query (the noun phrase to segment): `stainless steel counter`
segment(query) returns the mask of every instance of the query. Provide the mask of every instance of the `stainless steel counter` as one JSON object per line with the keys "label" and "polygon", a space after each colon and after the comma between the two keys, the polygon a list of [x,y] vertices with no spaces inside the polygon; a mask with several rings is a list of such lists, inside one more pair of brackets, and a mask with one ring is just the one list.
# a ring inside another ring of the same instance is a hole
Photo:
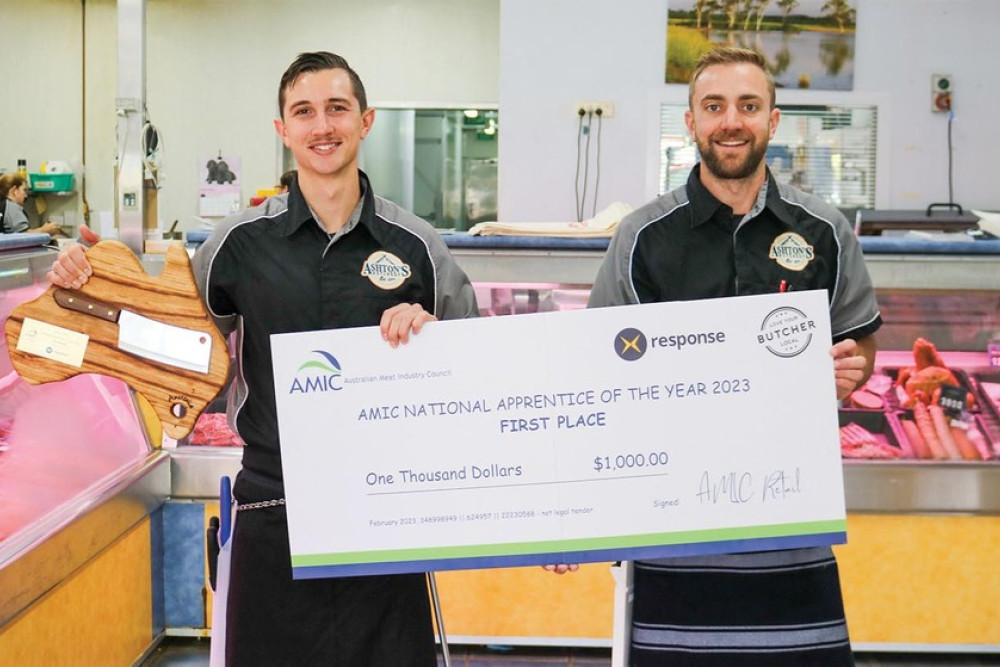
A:
{"label": "stainless steel counter", "polygon": [[604,255],[604,250],[554,250],[451,248],[452,254],[473,283],[540,283],[588,286],[592,284]]}
{"label": "stainless steel counter", "polygon": [[862,512],[904,514],[956,513],[969,514],[1000,514],[1000,463],[938,463],[914,461],[897,462],[844,462],[844,477],[846,504],[849,512]]}
{"label": "stainless steel counter", "polygon": [[[540,283],[570,285],[591,285],[604,255],[604,250],[566,250],[451,248],[452,253],[473,282],[486,283]],[[865,261],[876,289],[981,290],[1000,290],[1000,255],[946,255],[866,254]]]}
{"label": "stainless steel counter", "polygon": [[866,254],[865,261],[874,285],[877,289],[938,290],[1000,290],[1000,255],[936,255]]}
{"label": "stainless steel counter", "polygon": [[234,480],[241,466],[242,447],[181,446],[170,450],[171,497],[177,499],[218,499],[220,490],[220,481],[223,476],[227,476]]}
{"label": "stainless steel counter", "polygon": [[111,475],[73,501],[64,503],[56,510],[0,543],[0,627],[4,625],[147,516],[164,502],[170,491],[168,456],[165,452],[157,451]]}

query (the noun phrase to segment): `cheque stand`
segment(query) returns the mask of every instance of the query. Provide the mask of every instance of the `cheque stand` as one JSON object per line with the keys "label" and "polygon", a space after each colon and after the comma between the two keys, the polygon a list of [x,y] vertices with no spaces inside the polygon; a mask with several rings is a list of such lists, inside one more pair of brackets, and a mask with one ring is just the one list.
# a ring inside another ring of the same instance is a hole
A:
{"label": "cheque stand", "polygon": [[628,663],[631,629],[634,569],[630,561],[613,563],[610,567],[612,577],[614,581],[614,596],[612,621],[612,667],[626,667]]}

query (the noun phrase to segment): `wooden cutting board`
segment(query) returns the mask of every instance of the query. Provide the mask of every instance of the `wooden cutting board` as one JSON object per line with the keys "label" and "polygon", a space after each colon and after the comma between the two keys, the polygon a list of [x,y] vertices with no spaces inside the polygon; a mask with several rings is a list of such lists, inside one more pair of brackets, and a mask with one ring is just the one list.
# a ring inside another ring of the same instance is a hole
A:
{"label": "wooden cutting board", "polygon": [[[60,307],[52,296],[56,288],[52,286],[36,299],[13,308],[5,328],[7,343],[14,369],[28,382],[38,384],[64,380],[82,373],[95,373],[120,379],[148,400],[170,438],[181,439],[190,432],[200,414],[219,393],[227,381],[230,359],[226,344],[207,312],[197,290],[187,252],[179,243],[168,248],[163,273],[155,278],[146,273],[136,255],[123,243],[108,240],[99,242],[85,251],[94,274],[79,292],[92,298],[171,325],[204,332],[212,338],[212,347],[208,373],[187,370],[136,356],[118,349],[118,324]],[[87,336],[81,365],[75,366],[17,349],[25,317]]]}

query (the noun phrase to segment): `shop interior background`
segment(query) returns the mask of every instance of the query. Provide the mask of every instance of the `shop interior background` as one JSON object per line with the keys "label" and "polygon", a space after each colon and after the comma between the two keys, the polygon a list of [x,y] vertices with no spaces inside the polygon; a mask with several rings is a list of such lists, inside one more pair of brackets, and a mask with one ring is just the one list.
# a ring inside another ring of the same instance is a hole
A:
{"label": "shop interior background", "polygon": [[[663,83],[667,1],[631,0],[624,4],[581,0],[373,0],[363,3],[321,0],[146,0],[147,110],[162,138],[162,176],[158,214],[167,227],[175,218],[181,231],[198,228],[198,160],[207,150],[240,156],[245,199],[278,181],[284,153],[274,134],[276,84],[285,66],[300,51],[324,49],[344,54],[364,78],[373,106],[388,108],[498,108],[500,116],[498,218],[503,221],[567,221],[575,218],[574,172],[577,154],[577,105],[584,100],[612,101],[616,113],[603,122],[598,210],[617,200],[636,207],[657,194],[659,105],[687,101],[684,85]],[[917,209],[948,200],[948,115],[930,111],[931,76],[948,73],[954,81],[952,137],[954,200],[967,209],[1000,210],[996,172],[983,166],[1000,145],[1000,127],[992,118],[1000,100],[993,70],[993,35],[1000,22],[1000,4],[994,0],[858,0],[854,91],[781,91],[778,104],[874,103],[880,106],[878,208]],[[5,102],[0,107],[0,166],[9,169],[23,156],[33,171],[42,160],[63,159],[76,168],[78,191],[86,155],[86,198],[92,213],[114,210],[116,60],[116,3],[111,0],[0,0],[7,77],[0,84]],[[52,202],[50,212],[78,220],[82,217],[82,196]]]}

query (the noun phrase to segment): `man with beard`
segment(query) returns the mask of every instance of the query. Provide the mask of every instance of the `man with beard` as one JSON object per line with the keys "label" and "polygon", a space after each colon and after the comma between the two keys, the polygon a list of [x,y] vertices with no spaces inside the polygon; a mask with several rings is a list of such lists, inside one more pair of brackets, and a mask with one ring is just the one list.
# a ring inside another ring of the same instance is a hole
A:
{"label": "man with beard", "polygon": [[[595,281],[588,307],[750,295],[790,290],[824,289],[828,292],[833,335],[831,353],[838,400],[868,380],[875,358],[874,332],[881,326],[880,314],[860,249],[849,223],[837,209],[814,196],[775,181],[762,158],[781,118],[775,103],[774,84],[761,54],[743,49],[719,48],[702,57],[691,79],[686,123],[703,161],[694,167],[686,184],[626,216],[619,225]],[[835,559],[830,547],[763,552],[635,562],[630,658],[633,666],[841,666],[853,664]],[[559,573],[571,568],[561,565],[549,567]]]}

